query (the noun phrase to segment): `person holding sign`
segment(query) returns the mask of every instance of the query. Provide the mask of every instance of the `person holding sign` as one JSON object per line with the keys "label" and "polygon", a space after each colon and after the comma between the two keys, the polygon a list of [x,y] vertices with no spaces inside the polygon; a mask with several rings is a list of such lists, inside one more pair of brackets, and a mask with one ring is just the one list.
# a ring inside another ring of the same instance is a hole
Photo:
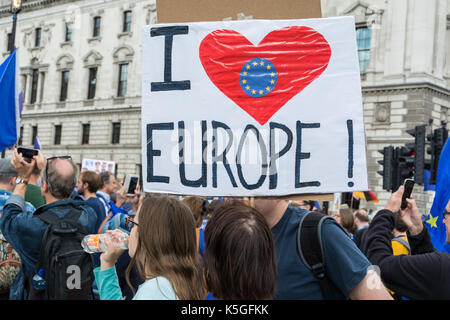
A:
{"label": "person holding sign", "polygon": [[[272,230],[277,254],[278,280],[275,299],[300,299],[315,300],[330,299],[325,297],[314,274],[308,269],[297,252],[297,233],[300,221],[309,212],[300,208],[290,207],[287,200],[278,200],[255,198],[255,207],[262,213]],[[323,247],[325,273],[331,281],[333,288],[334,299],[371,300],[379,299],[392,300],[391,296],[381,282],[378,274],[370,272],[371,264],[337,222],[332,219],[328,219],[324,221],[321,235]],[[373,283],[378,284],[373,287]]]}

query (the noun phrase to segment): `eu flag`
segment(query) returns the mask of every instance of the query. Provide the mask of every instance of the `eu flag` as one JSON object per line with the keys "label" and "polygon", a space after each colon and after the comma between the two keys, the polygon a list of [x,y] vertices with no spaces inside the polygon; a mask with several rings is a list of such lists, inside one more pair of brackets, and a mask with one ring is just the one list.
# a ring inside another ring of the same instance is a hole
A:
{"label": "eu flag", "polygon": [[442,221],[443,219],[443,213],[450,198],[450,145],[449,140],[447,140],[441,152],[437,173],[435,198],[430,213],[426,219],[426,224],[428,228],[433,245],[438,252],[450,253],[450,245],[446,243],[446,228]]}
{"label": "eu flag", "polygon": [[18,88],[16,74],[16,48],[0,66],[0,115],[1,113],[0,122],[0,151],[13,145],[17,141],[18,133],[18,126],[17,124],[19,116],[18,104]]}

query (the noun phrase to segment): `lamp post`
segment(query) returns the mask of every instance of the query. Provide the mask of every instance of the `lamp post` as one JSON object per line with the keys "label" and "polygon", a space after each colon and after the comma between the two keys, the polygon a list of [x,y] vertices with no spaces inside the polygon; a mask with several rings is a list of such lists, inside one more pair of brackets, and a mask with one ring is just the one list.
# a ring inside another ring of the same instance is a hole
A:
{"label": "lamp post", "polygon": [[15,38],[16,30],[17,18],[17,14],[21,11],[22,7],[22,0],[11,0],[11,6],[10,11],[13,15],[13,23],[11,35],[9,45],[9,50],[12,52],[15,48]]}
{"label": "lamp post", "polygon": [[[11,35],[9,39],[8,47],[8,51],[11,52],[15,49],[15,38],[17,19],[17,14],[21,11],[22,7],[22,0],[11,0],[10,12],[13,14],[13,22]],[[1,158],[5,158],[5,153],[6,149],[4,149],[1,154]]]}

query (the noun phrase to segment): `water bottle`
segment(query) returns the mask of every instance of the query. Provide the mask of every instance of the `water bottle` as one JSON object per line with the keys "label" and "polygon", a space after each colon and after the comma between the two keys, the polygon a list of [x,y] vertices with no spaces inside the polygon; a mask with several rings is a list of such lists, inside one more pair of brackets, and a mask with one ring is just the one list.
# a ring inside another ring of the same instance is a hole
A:
{"label": "water bottle", "polygon": [[45,271],[44,269],[40,269],[37,274],[34,275],[32,279],[32,285],[37,291],[41,291],[46,289],[46,280],[44,279],[45,275]]}
{"label": "water bottle", "polygon": [[112,234],[106,233],[89,235],[85,236],[81,243],[84,250],[88,253],[106,252],[107,248],[105,242],[105,238],[108,238],[112,240],[113,244],[116,248],[124,249],[124,250],[128,249],[129,235],[126,233],[119,230],[114,230]]}

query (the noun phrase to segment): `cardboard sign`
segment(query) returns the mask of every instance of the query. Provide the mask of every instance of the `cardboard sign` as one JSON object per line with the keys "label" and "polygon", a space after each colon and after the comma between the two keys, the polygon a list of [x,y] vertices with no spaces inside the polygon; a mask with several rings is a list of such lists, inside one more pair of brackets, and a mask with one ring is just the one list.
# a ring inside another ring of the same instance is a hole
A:
{"label": "cardboard sign", "polygon": [[368,189],[361,88],[354,17],[299,20],[255,20],[153,25],[143,28],[142,132],[144,191],[209,196],[277,196],[358,191]]}
{"label": "cardboard sign", "polygon": [[283,19],[296,19],[317,18],[321,18],[321,4],[320,0],[250,0],[243,1],[239,0],[156,0],[157,16],[158,23],[190,22],[211,21],[251,19],[272,19],[276,20]]}
{"label": "cardboard sign", "polygon": [[87,159],[83,158],[82,163],[81,172],[88,171],[93,171],[99,174],[102,172],[107,171],[113,174],[114,176],[115,172],[115,162],[113,161],[102,160],[92,159]]}

